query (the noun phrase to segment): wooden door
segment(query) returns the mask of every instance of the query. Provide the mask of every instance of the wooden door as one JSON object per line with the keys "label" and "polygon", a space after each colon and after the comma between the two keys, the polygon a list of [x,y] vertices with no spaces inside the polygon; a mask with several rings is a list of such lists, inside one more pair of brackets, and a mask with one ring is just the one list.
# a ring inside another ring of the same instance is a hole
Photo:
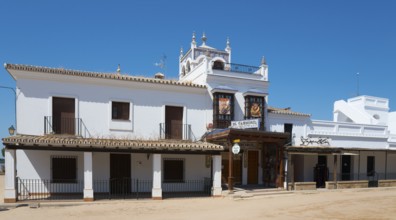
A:
{"label": "wooden door", "polygon": [[251,151],[248,151],[248,184],[258,184],[258,176],[259,160],[259,156],[258,151],[253,150],[249,150]]}
{"label": "wooden door", "polygon": [[110,192],[113,194],[125,194],[130,192],[131,190],[131,158],[130,154],[110,154]]}
{"label": "wooden door", "polygon": [[165,137],[168,139],[176,139],[180,140],[183,139],[183,107],[166,106],[165,121]]}
{"label": "wooden door", "polygon": [[[233,170],[234,184],[238,185],[242,184],[242,161],[240,155],[236,155],[234,156],[233,165]],[[228,183],[229,171],[229,163],[228,156],[227,154],[226,158],[222,159],[222,182],[224,183]]]}
{"label": "wooden door", "polygon": [[52,102],[53,100],[52,107],[52,128],[55,134],[66,134],[75,135],[75,99],[73,98],[65,98],[53,97]]}

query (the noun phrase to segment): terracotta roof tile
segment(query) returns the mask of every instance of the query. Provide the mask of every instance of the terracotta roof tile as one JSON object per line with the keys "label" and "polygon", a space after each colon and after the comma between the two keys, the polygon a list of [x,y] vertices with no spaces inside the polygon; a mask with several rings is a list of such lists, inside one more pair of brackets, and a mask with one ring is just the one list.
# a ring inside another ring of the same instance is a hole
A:
{"label": "terracotta roof tile", "polygon": [[270,113],[279,114],[290,115],[297,116],[301,116],[310,117],[311,115],[309,114],[297,112],[291,111],[291,108],[282,108],[268,107],[268,112]]}
{"label": "terracotta roof tile", "polygon": [[79,138],[79,137],[50,135],[44,136],[21,135],[7,137],[2,139],[4,145],[10,145],[22,147],[23,146],[34,146],[38,148],[43,147],[57,147],[76,148],[83,147],[109,149],[137,150],[178,151],[222,151],[224,150],[223,146],[209,143],[207,142],[195,142],[172,140],[136,140],[114,139]]}
{"label": "terracotta roof tile", "polygon": [[5,69],[10,70],[17,70],[35,72],[40,72],[53,74],[57,74],[73,76],[86,77],[118,80],[139,82],[152,83],[181,86],[199,88],[206,88],[205,85],[196,84],[189,82],[181,82],[174,80],[157,79],[153,78],[141,77],[127,75],[123,75],[115,73],[108,73],[92,72],[66,69],[62,68],[54,68],[38,66],[25,65],[21,64],[4,64]]}

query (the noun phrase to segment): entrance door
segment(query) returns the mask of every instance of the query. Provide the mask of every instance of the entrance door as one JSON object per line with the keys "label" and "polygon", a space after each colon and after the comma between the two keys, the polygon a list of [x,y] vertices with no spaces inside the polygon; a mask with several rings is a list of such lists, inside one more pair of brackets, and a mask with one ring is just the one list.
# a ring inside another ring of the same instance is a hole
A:
{"label": "entrance door", "polygon": [[351,180],[351,156],[349,155],[342,155],[342,175],[341,179],[344,180]]}
{"label": "entrance door", "polygon": [[321,155],[319,155],[318,158],[318,162],[314,168],[314,180],[316,183],[316,187],[319,188],[325,187],[325,182],[328,181],[328,173],[327,160],[327,156]]}
{"label": "entrance door", "polygon": [[165,135],[166,139],[176,139],[180,140],[183,139],[183,123],[182,125],[183,117],[183,107],[180,107],[166,106],[165,112]]}
{"label": "entrance door", "polygon": [[277,159],[276,155],[277,153],[276,146],[272,146],[271,145],[267,146],[264,146],[263,151],[263,178],[264,186],[269,187],[276,187],[276,175],[278,171],[276,169],[276,159]]}
{"label": "entrance door", "polygon": [[248,184],[258,184],[258,172],[259,160],[259,156],[258,151],[248,151]]}
{"label": "entrance door", "polygon": [[[233,155],[233,170],[234,184],[237,185],[243,184],[242,183],[242,160],[240,154],[236,155]],[[229,159],[228,161],[229,154],[228,152],[222,154],[222,182],[224,183],[228,183],[229,171]]]}
{"label": "entrance door", "polygon": [[131,158],[130,154],[110,154],[110,193],[113,194],[125,194],[123,195],[130,193],[131,189]]}
{"label": "entrance door", "polygon": [[57,134],[66,134],[75,135],[75,99],[71,98],[65,98],[53,97],[52,102],[52,113],[53,117],[52,122],[52,128],[56,135]]}

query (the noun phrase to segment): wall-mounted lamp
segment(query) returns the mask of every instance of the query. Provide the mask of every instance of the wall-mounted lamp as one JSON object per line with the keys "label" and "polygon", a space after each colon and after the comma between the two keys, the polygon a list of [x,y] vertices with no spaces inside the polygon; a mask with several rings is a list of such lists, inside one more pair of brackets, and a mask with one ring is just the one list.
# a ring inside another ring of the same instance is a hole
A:
{"label": "wall-mounted lamp", "polygon": [[15,129],[13,125],[11,125],[8,129],[10,135],[13,136],[15,133]]}
{"label": "wall-mounted lamp", "polygon": [[150,153],[147,153],[146,156],[146,157],[148,161],[150,157]]}

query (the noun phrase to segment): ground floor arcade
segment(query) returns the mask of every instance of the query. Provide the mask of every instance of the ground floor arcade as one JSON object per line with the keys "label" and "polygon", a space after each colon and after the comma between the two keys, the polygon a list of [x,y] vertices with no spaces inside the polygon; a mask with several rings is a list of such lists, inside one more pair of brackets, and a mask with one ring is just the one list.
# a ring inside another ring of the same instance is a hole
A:
{"label": "ground floor arcade", "polygon": [[321,188],[326,187],[326,182],[330,181],[335,182],[346,181],[369,181],[375,186],[381,180],[396,180],[396,151],[392,150],[378,149],[361,149],[351,148],[323,147],[291,146],[286,148],[288,161],[286,170],[288,170],[287,175],[288,181],[292,186],[294,182],[314,182],[317,188]]}
{"label": "ground floor arcade", "polygon": [[31,199],[80,198],[87,202],[102,198],[133,198],[150,197],[154,199],[161,199],[170,195],[221,196],[221,156],[222,146],[203,142],[197,143],[188,142],[112,140],[57,137],[29,136],[14,136],[3,140],[6,147],[5,202],[14,202],[18,200]]}

